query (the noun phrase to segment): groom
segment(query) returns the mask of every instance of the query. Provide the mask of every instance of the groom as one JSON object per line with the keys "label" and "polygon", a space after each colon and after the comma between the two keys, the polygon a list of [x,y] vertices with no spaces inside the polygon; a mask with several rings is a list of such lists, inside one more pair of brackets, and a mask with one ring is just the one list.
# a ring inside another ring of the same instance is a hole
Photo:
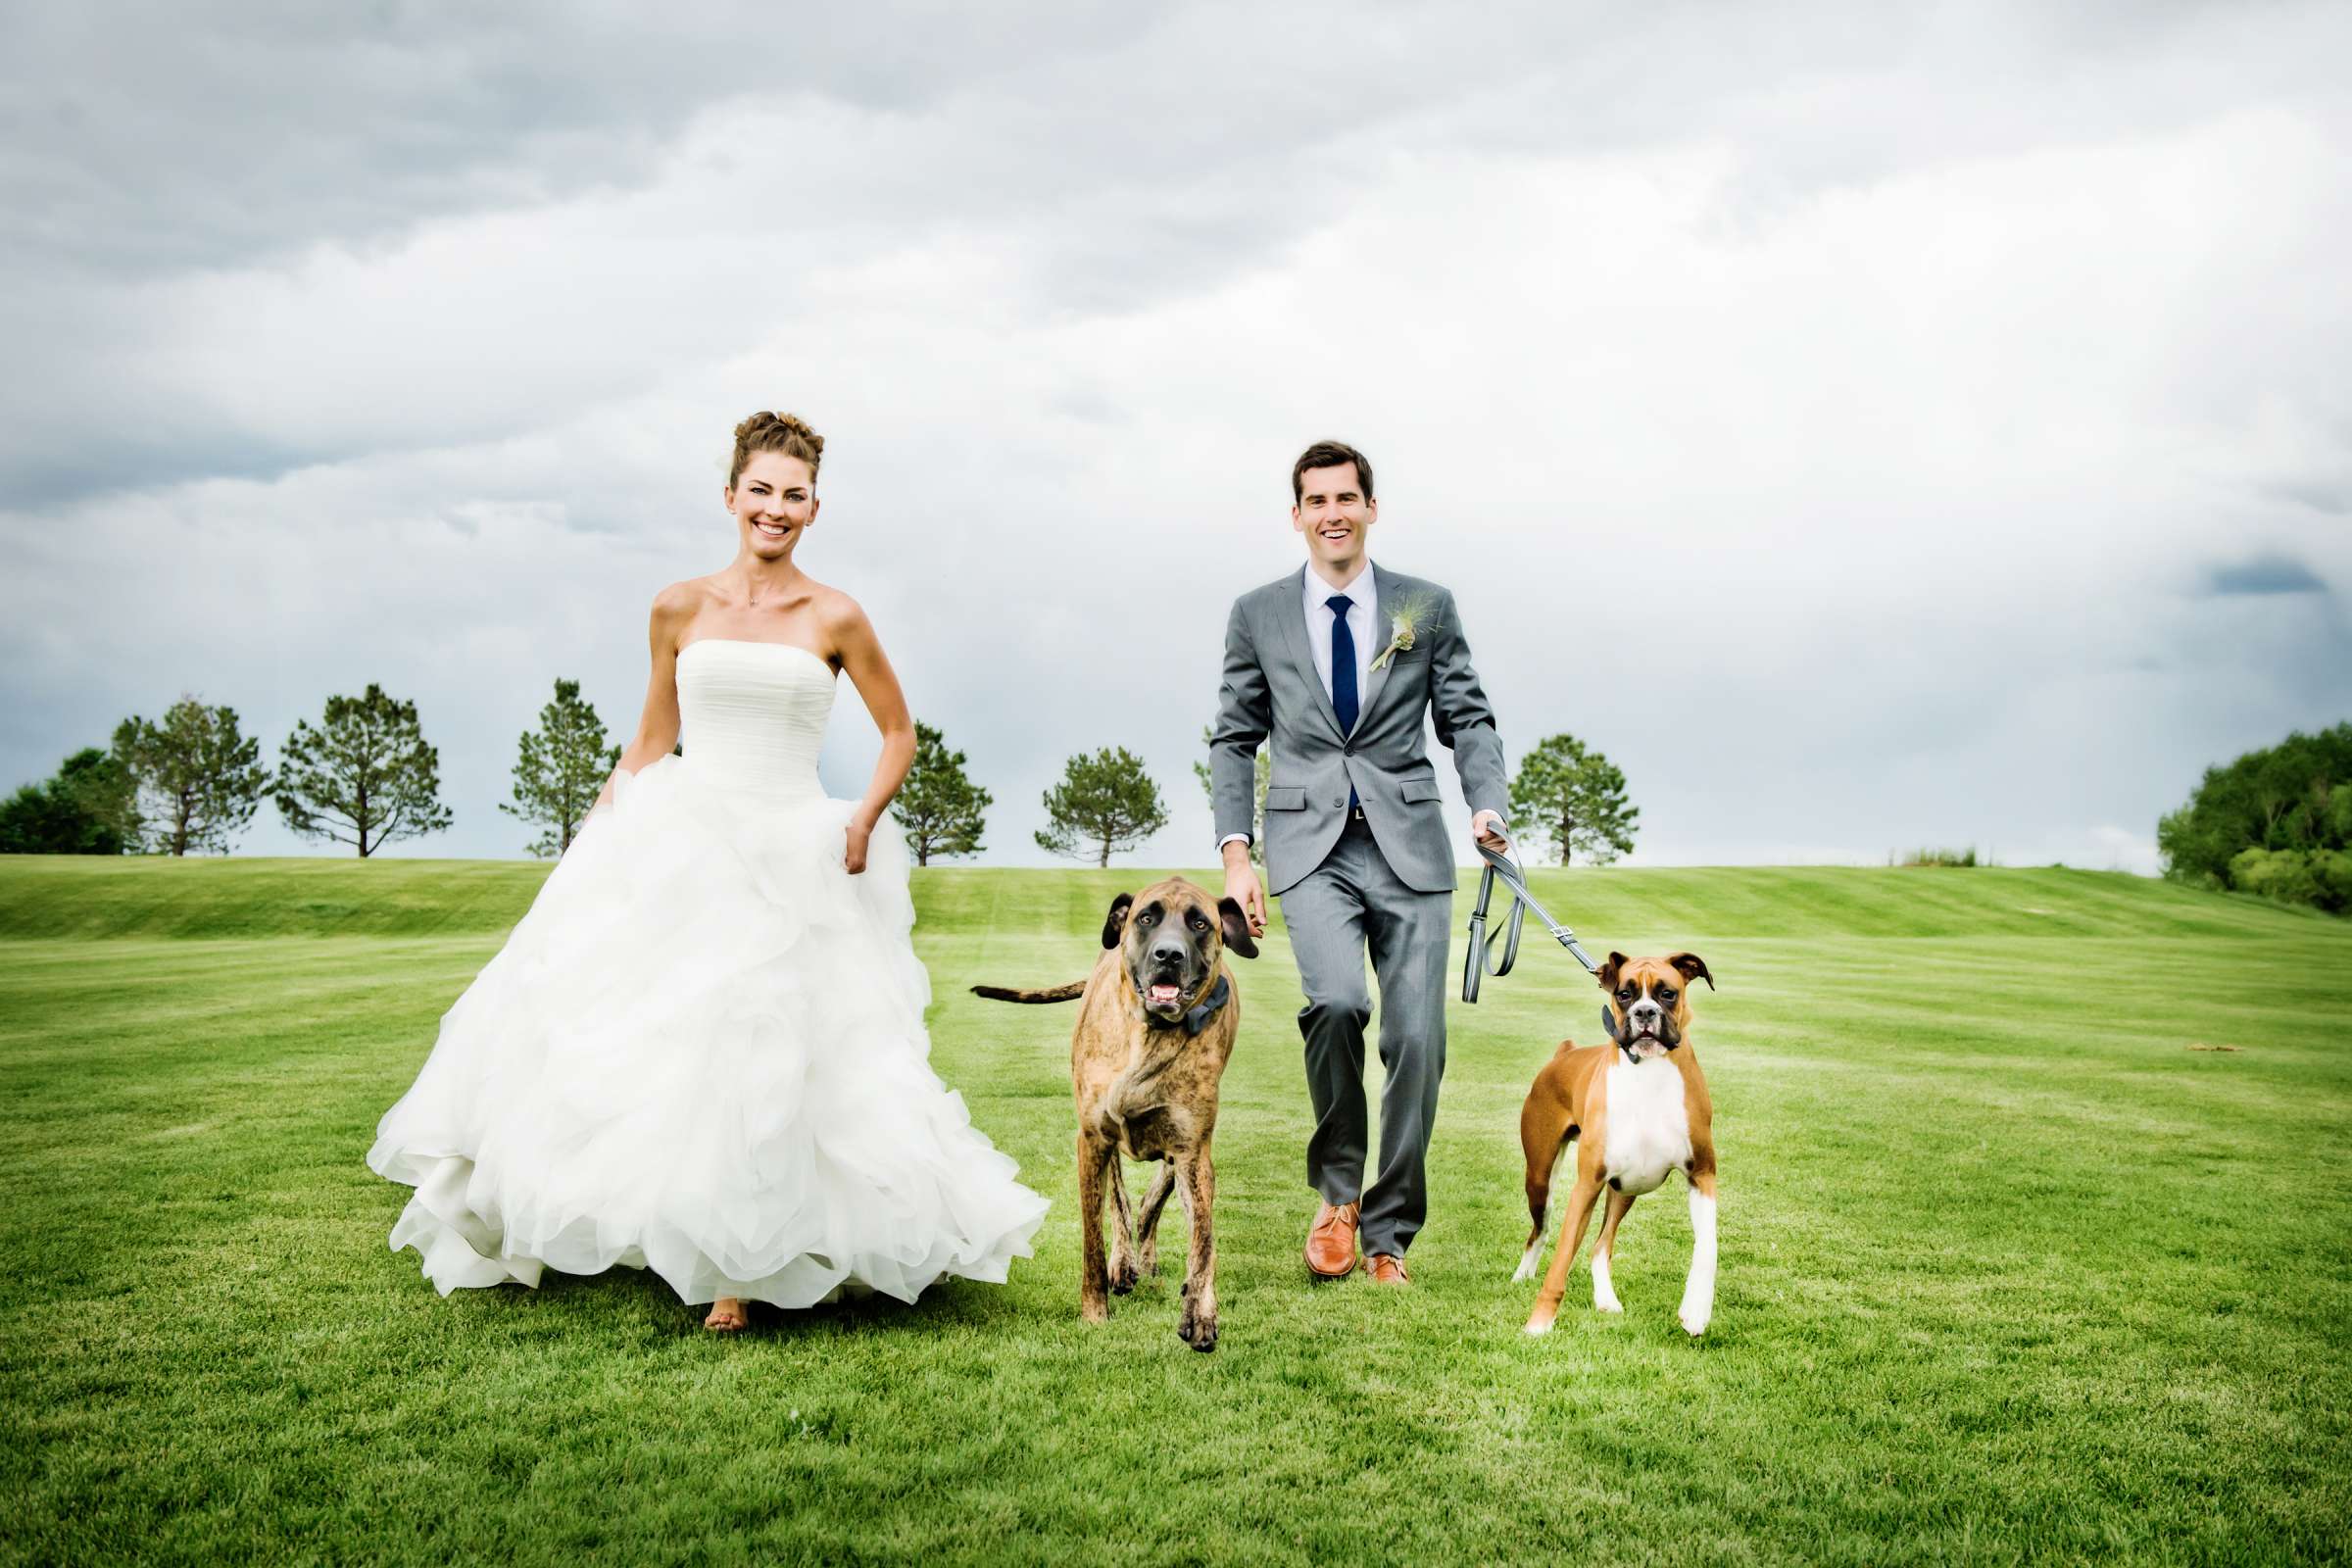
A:
{"label": "groom", "polygon": [[[1306,1240],[1306,1264],[1315,1278],[1338,1279],[1354,1270],[1360,1241],[1374,1281],[1406,1284],[1403,1255],[1426,1217],[1425,1162],[1445,1058],[1445,1004],[1455,865],[1441,815],[1439,784],[1422,741],[1425,711],[1454,756],[1478,844],[1503,850],[1504,756],[1450,594],[1434,584],[1373,566],[1365,551],[1377,512],[1370,463],[1348,445],[1320,441],[1295,463],[1293,522],[1308,550],[1305,567],[1238,598],[1229,616],[1219,710],[1211,738],[1213,803],[1228,896],[1240,903],[1255,934],[1264,928],[1266,891],[1281,898],[1307,1004],[1298,1014],[1316,1126],[1307,1148],[1308,1180],[1323,1199]],[[1368,1189],[1363,1032],[1372,1010],[1363,971],[1367,947],[1381,993],[1380,1054],[1386,1070],[1379,1167]],[[1266,889],[1250,867],[1255,750],[1267,741],[1273,760],[1264,816]]]}

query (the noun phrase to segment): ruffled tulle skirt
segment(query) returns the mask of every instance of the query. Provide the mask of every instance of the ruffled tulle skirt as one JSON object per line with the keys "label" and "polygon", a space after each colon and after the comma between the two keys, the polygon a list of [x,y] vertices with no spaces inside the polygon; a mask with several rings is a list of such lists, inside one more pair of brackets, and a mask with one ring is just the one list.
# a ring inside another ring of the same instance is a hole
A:
{"label": "ruffled tulle skirt", "polygon": [[416,1191],[389,1237],[393,1250],[414,1246],[438,1290],[538,1281],[542,1268],[586,1275],[617,1265],[651,1268],[691,1304],[728,1296],[798,1307],[867,1289],[909,1300],[943,1275],[1003,1282],[1011,1258],[1026,1255],[1047,1207],[928,1065],[928,977],[911,950],[907,851],[888,818],[871,838],[867,870],[852,877],[842,863],[850,804],[813,792],[793,800],[730,789],[667,757],[619,781],[614,802],[586,824],[502,950],[443,1017],[437,1043],[410,1092],[382,1118],[368,1165]]}

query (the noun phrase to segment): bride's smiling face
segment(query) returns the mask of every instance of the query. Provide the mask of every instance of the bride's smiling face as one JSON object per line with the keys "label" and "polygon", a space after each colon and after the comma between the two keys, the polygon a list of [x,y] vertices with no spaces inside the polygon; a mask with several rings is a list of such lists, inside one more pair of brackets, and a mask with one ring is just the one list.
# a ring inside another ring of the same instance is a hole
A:
{"label": "bride's smiling face", "polygon": [[760,452],[749,457],[733,487],[725,492],[727,506],[736,518],[743,549],[762,560],[779,560],[789,555],[802,532],[813,521],[818,510],[812,471],[806,461],[780,452]]}

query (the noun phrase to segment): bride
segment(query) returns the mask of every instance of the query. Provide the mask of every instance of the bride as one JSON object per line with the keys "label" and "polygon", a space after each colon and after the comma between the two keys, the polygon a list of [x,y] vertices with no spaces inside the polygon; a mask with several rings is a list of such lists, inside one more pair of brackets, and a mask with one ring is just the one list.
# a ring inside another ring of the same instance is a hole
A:
{"label": "bride", "polygon": [[[907,852],[886,809],[911,763],[914,732],[892,667],[858,605],[801,570],[794,551],[815,520],[822,439],[795,416],[759,413],[738,425],[725,498],[740,543],[731,566],[662,591],[651,613],[652,674],[640,726],[587,821],[506,944],[443,1018],[437,1043],[409,1093],[382,1117],[369,1167],[416,1190],[390,1235],[391,1248],[416,1247],[439,1292],[624,1266],[652,1268],[688,1303],[712,1302],[708,1328],[742,1329],[750,1299],[795,1308],[868,1289],[910,1300],[943,1274],[1002,1283],[1047,1209],[927,1064],[928,976],[911,950]],[[823,795],[815,764],[840,669],[848,672],[885,738],[870,786],[856,804]]]}

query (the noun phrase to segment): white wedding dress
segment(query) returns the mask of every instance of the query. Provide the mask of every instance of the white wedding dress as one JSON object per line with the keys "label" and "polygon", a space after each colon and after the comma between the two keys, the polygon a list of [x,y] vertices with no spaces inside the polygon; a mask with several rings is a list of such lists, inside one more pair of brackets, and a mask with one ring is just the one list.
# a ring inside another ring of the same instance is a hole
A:
{"label": "white wedding dress", "polygon": [[438,1041],[410,1092],[384,1115],[368,1161],[375,1172],[417,1189],[390,1235],[391,1248],[415,1247],[438,1290],[537,1282],[543,1268],[587,1275],[618,1264],[653,1269],[690,1304],[729,1296],[796,1307],[869,1289],[909,1300],[944,1274],[1001,1283],[1047,1210],[930,1067],[923,1019],[930,983],[908,941],[913,918],[905,839],[888,817],[872,835],[865,871],[846,872],[844,831],[853,804],[823,795],[815,766],[836,685],[826,661],[790,645],[704,638],[676,659],[684,752],[618,778],[614,801],[586,823],[507,943],[442,1019]]}

